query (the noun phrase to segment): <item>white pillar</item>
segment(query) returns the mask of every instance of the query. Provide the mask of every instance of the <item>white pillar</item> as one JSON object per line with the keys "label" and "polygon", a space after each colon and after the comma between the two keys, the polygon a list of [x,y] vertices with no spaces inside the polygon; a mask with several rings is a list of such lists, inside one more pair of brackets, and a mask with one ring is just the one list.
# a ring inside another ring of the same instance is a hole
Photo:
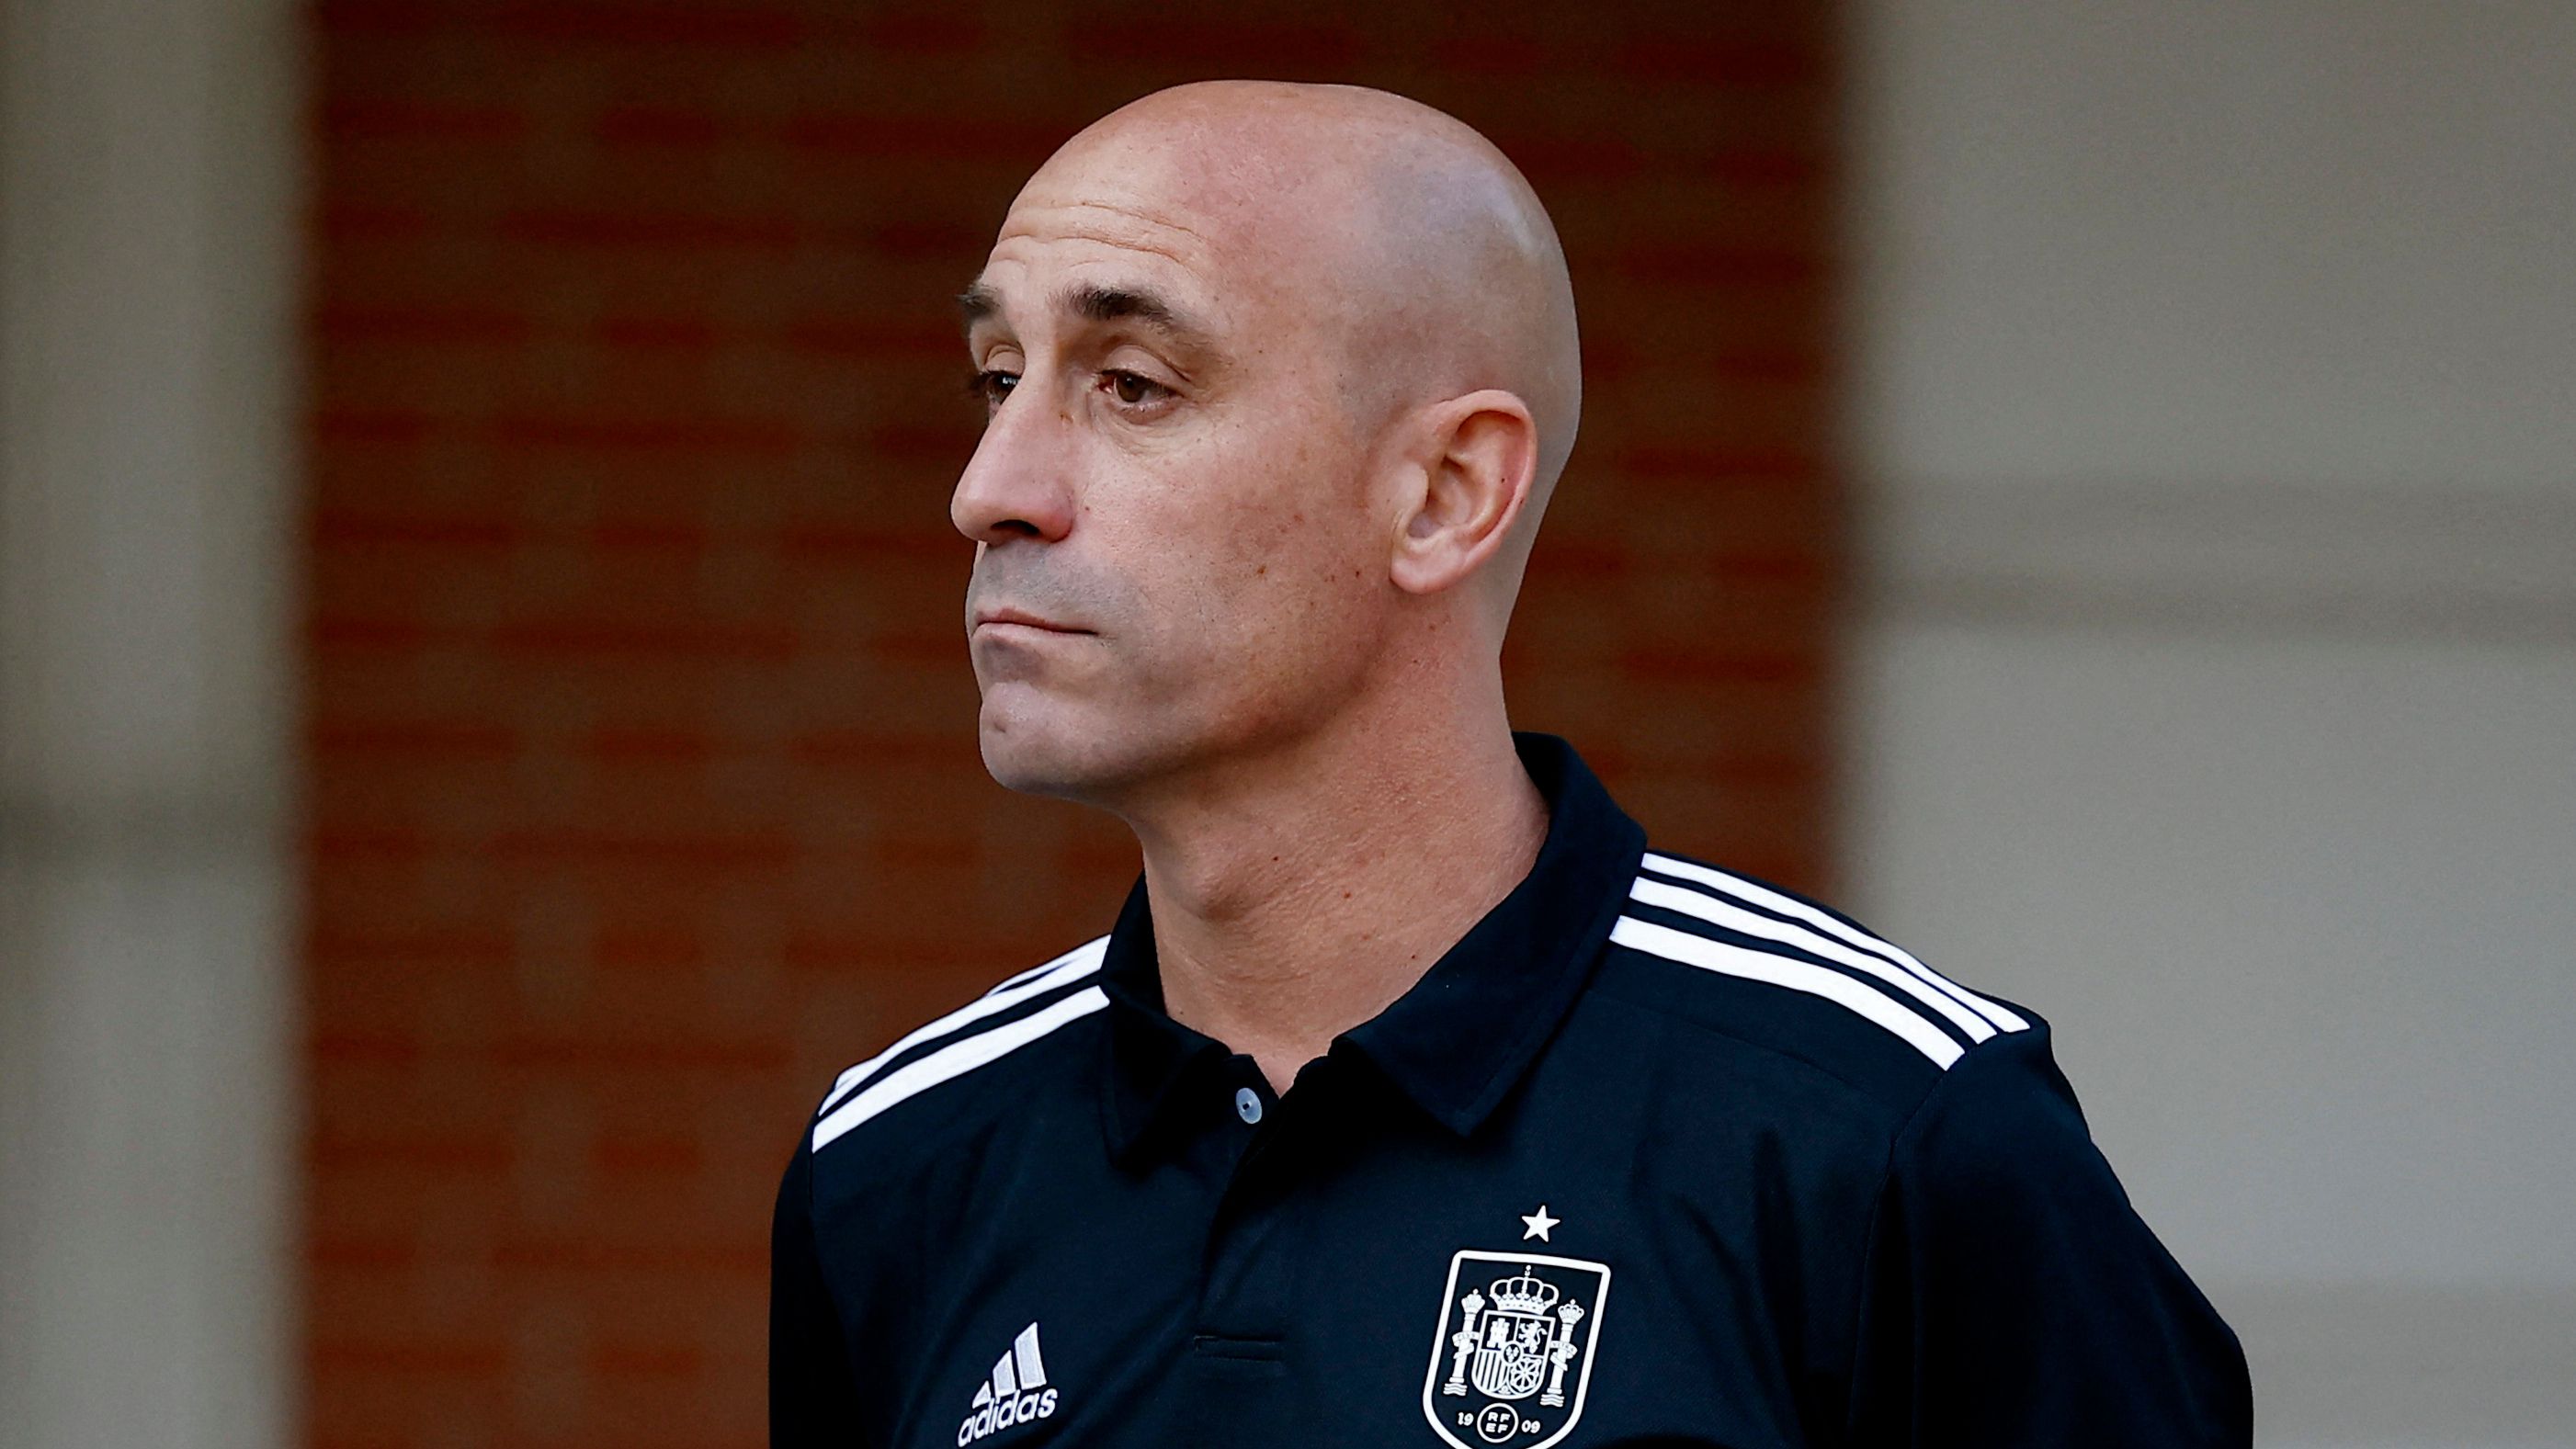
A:
{"label": "white pillar", "polygon": [[281,1446],[293,1437],[295,1066],[290,756],[298,32],[286,0],[0,0],[0,1442],[14,1449]]}

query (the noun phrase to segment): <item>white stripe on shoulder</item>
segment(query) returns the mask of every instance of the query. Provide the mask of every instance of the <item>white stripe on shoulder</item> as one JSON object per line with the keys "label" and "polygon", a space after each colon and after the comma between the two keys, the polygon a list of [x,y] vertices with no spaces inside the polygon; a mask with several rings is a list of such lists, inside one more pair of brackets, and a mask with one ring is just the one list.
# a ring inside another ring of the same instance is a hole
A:
{"label": "white stripe on shoulder", "polygon": [[1611,942],[1712,972],[1766,983],[1824,998],[1859,1014],[1908,1042],[1945,1070],[1964,1053],[1959,1043],[1929,1020],[1874,988],[1840,972],[1791,958],[1737,946],[1623,915],[1616,922],[1610,936]]}
{"label": "white stripe on shoulder", "polygon": [[1050,960],[1015,974],[996,984],[983,994],[988,997],[1007,991],[1084,955],[1105,952],[1108,936],[1102,936],[1081,944]]}
{"label": "white stripe on shoulder", "polygon": [[1791,916],[1843,944],[1887,957],[2005,1032],[2026,1030],[2030,1022],[2001,1004],[1971,991],[1930,969],[1905,950],[1809,904],[1740,876],[1649,850],[1641,863],[1647,870],[1704,885],[1772,911]]}
{"label": "white stripe on shoulder", "polygon": [[906,1099],[987,1064],[1108,1005],[1106,994],[1095,984],[1022,1019],[965,1038],[895,1070],[863,1088],[815,1126],[812,1147],[816,1152],[841,1136]]}
{"label": "white stripe on shoulder", "polygon": [[1914,998],[1952,1022],[1976,1044],[1989,1039],[1996,1033],[1993,1024],[1921,979],[1876,956],[1853,949],[1839,941],[1739,907],[1706,893],[1643,875],[1632,884],[1631,897],[1639,902],[1690,916],[1744,934],[1775,941],[1865,973]]}
{"label": "white stripe on shoulder", "polygon": [[1036,994],[1098,971],[1109,939],[1103,935],[1049,962],[1016,975],[967,1005],[914,1030],[873,1057],[842,1072],[816,1115],[821,1117],[865,1083],[895,1057],[917,1045],[1007,1009]]}

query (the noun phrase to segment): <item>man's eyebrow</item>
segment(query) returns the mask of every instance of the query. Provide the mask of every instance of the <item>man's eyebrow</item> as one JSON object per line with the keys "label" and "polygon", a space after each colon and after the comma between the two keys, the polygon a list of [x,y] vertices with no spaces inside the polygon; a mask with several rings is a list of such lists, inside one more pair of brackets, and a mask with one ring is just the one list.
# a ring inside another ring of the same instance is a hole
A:
{"label": "man's eyebrow", "polygon": [[1202,334],[1206,329],[1189,317],[1186,311],[1159,293],[1144,287],[1089,284],[1072,287],[1061,299],[1066,310],[1091,321],[1102,322],[1131,319],[1169,334]]}
{"label": "man's eyebrow", "polygon": [[[1130,319],[1175,337],[1204,337],[1209,330],[1188,311],[1155,289],[1133,285],[1079,284],[1059,294],[1058,305],[1068,313],[1096,323]],[[980,280],[968,285],[956,299],[962,324],[967,330],[1001,315],[1004,301],[998,291]]]}

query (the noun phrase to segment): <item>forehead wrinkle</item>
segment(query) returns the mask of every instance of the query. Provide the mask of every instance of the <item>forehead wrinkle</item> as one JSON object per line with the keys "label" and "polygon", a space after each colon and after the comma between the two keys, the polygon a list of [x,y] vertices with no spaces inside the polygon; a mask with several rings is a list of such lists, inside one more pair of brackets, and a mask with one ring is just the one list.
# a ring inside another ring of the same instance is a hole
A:
{"label": "forehead wrinkle", "polygon": [[[1200,259],[1173,245],[1158,244],[1153,232],[1175,232],[1192,240],[1202,252],[1217,250],[1206,234],[1176,221],[1108,203],[1083,201],[1042,204],[1025,210],[1015,206],[997,238],[996,248],[1017,238],[1042,243],[1054,240],[1078,240],[1161,256],[1192,271],[1199,269]],[[1127,228],[1072,226],[1048,229],[1026,218],[1028,210],[1038,213],[1097,211],[1144,226],[1146,234],[1141,236]]]}

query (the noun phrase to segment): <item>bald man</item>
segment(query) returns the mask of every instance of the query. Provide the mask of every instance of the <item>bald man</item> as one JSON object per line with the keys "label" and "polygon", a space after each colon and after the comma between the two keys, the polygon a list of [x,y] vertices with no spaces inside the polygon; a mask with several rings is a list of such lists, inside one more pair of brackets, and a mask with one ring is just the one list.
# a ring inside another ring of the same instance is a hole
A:
{"label": "bald man", "polygon": [[1509,729],[1498,657],[1537,524],[1576,435],[1580,387],[1573,295],[1551,223],[1518,171],[1469,127],[1407,99],[1356,88],[1218,82],[1149,95],[1078,134],[1023,187],[961,305],[987,427],[951,505],[976,554],[965,610],[985,764],[1004,785],[1106,809],[1134,830],[1143,869],[1112,929],[908,1034],[834,1083],[785,1174],[773,1230],[772,1443],[780,1447],[1081,1446],[2246,1445],[2249,1389],[2235,1338],[2126,1204],[2028,1010],[1973,993],[1815,902],[1648,845],[1565,741]]}

